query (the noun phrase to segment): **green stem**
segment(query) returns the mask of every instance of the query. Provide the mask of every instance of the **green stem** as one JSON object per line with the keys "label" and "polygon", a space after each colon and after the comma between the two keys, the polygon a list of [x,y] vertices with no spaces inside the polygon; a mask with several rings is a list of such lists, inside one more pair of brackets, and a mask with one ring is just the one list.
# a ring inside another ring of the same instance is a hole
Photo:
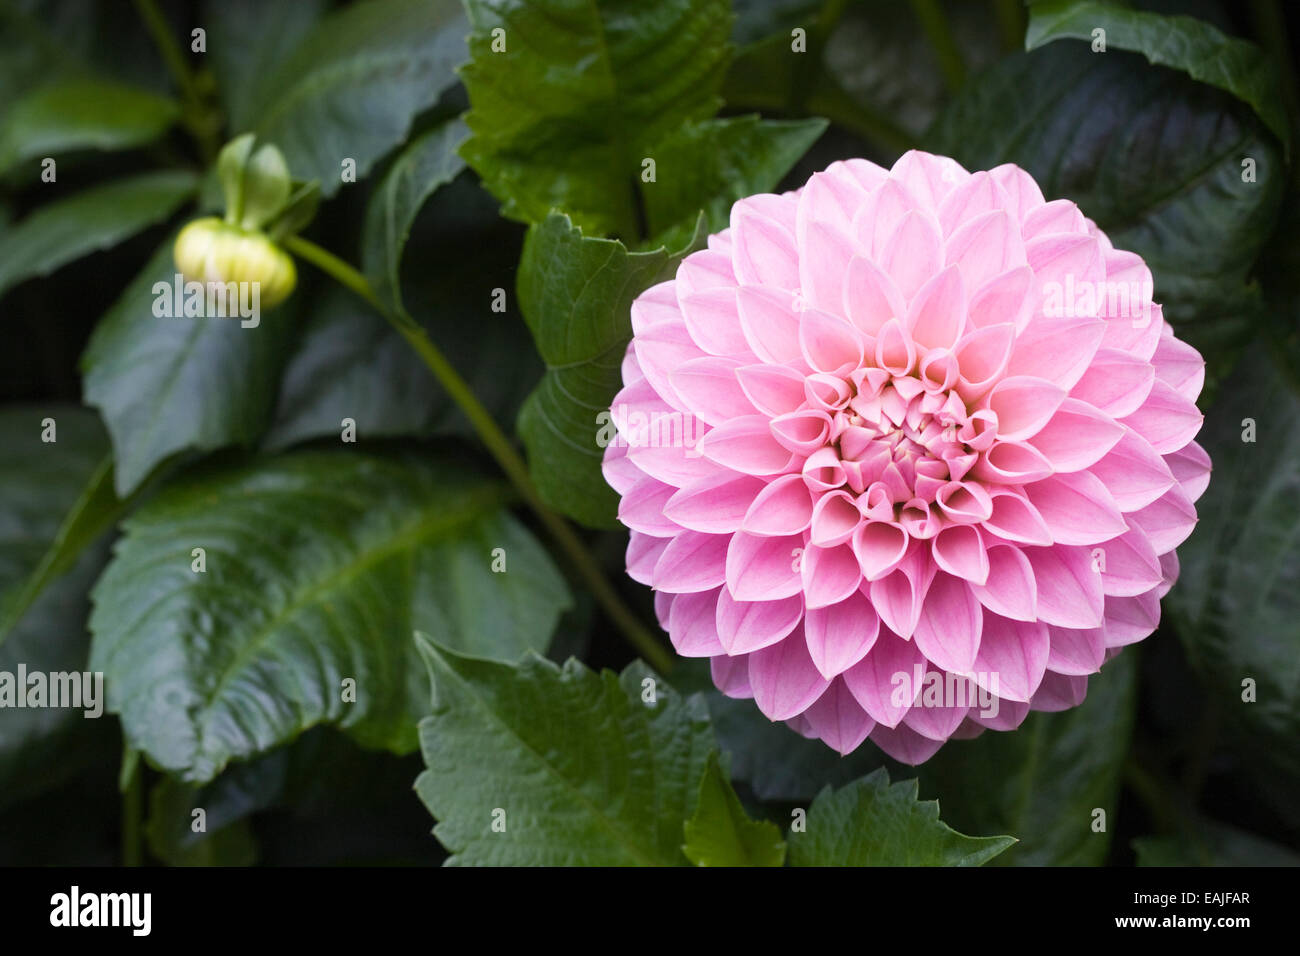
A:
{"label": "green stem", "polygon": [[965,65],[951,32],[946,18],[937,0],[911,0],[912,7],[937,56],[948,87],[954,93],[960,89],[965,79]]}
{"label": "green stem", "polygon": [[381,301],[364,275],[331,252],[301,237],[296,236],[285,239],[284,244],[289,251],[316,266],[370,304],[388,320],[413,348],[443,387],[464,413],[484,444],[568,559],[571,565],[616,626],[636,649],[653,667],[665,674],[672,669],[673,659],[626,605],[603,574],[580,538],[563,518],[545,505],[532,482],[526,463],[466,382],[427,335],[426,331],[403,310],[390,308]]}
{"label": "green stem", "polygon": [[184,109],[184,122],[196,141],[206,161],[210,161],[215,157],[219,144],[217,137],[218,133],[199,92],[198,85],[168,23],[154,0],[133,0],[135,8],[154,42],[180,92]]}
{"label": "green stem", "polygon": [[1007,52],[1016,52],[1023,49],[1026,29],[1024,5],[1021,0],[993,0],[996,16],[1002,36],[1004,48]]}
{"label": "green stem", "polygon": [[126,772],[127,776],[122,791],[122,856],[123,866],[136,867],[143,865],[143,840],[142,836],[143,802],[143,773],[138,759],[132,759]]}

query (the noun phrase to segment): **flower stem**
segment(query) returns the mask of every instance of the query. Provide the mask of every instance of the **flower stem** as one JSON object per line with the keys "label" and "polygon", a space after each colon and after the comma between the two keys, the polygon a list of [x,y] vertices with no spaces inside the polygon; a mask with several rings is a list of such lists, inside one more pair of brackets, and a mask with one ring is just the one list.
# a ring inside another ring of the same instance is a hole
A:
{"label": "flower stem", "polygon": [[125,867],[140,867],[143,862],[142,820],[143,816],[143,773],[137,755],[128,753],[124,769],[125,778],[122,782],[122,862]]}
{"label": "flower stem", "polygon": [[169,25],[154,0],[134,0],[134,5],[180,92],[185,111],[185,124],[193,136],[207,162],[216,156],[218,146],[217,131],[200,96],[198,85],[174,36]]}
{"label": "flower stem", "polygon": [[944,14],[937,0],[911,0],[912,7],[938,58],[940,67],[950,91],[956,93],[961,87],[965,78],[965,66]]}
{"label": "flower stem", "polygon": [[574,571],[583,581],[615,625],[640,654],[655,668],[666,675],[672,668],[673,659],[618,595],[576,533],[561,516],[545,505],[532,482],[525,462],[467,383],[414,319],[402,309],[388,307],[381,301],[364,275],[331,252],[299,236],[286,238],[284,245],[289,251],[316,266],[371,305],[387,319],[419,355],[431,372],[464,413],[488,450],[566,556]]}

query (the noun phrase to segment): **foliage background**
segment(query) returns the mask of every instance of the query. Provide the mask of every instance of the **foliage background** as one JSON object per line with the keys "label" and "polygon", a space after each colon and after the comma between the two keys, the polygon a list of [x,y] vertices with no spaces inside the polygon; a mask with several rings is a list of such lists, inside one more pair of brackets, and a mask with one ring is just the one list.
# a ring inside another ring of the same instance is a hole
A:
{"label": "foliage background", "polygon": [[[1300,838],[1300,255],[1296,227],[1294,4],[1163,0],[1138,4],[809,0],[466,0],[232,0],[125,5],[78,0],[0,0],[0,487],[0,669],[105,669],[113,715],[93,722],[50,711],[0,711],[0,863],[331,864],[473,862],[995,862],[1001,864],[1296,863]],[[679,660],[649,711],[638,703],[647,670],[618,632],[653,627],[651,595],[622,574],[624,542],[587,438],[593,413],[613,396],[631,296],[672,266],[700,225],[717,230],[738,195],[797,184],[838,157],[865,156],[887,165],[912,145],[954,155],[971,169],[1016,161],[1151,263],[1167,317],[1210,361],[1204,433],[1216,471],[1157,635],[1108,664],[1076,711],[1033,715],[1019,731],[950,744],[919,771],[891,764],[868,744],[845,760],[711,690],[705,672]],[[220,201],[210,163],[220,143],[247,130],[281,147],[297,180],[319,179],[325,202],[306,236],[362,268],[378,309],[299,260],[299,290],[255,330],[150,316],[151,282],[170,275],[174,230]],[[615,597],[599,595],[500,471],[476,430],[381,311],[424,328],[519,447],[545,503],[569,517]],[[180,80],[148,29],[152,24],[186,52],[193,26],[206,30],[206,52],[184,53]],[[485,837],[487,813],[504,804],[529,841]],[[345,708],[334,691],[342,677],[358,678],[361,703]],[[657,188],[638,186],[641,156],[657,156]],[[785,834],[793,808],[811,808],[808,834]],[[208,547],[209,573],[190,573],[190,548]],[[509,573],[492,575],[485,554],[506,547]],[[1103,23],[1110,49],[1089,51],[1090,25]],[[358,420],[358,444],[338,442],[341,418]],[[39,442],[43,417],[58,419],[57,445]],[[491,28],[506,24],[507,53],[491,52]],[[357,183],[340,181],[340,157],[356,159]],[[44,156],[57,157],[57,182],[39,181]],[[195,806],[207,809],[208,833],[189,831]],[[1241,442],[1242,419],[1257,420],[1258,442]],[[1258,681],[1258,702],[1241,703],[1245,677]],[[1089,829],[1096,807],[1107,809],[1107,833]],[[793,28],[806,30],[807,52],[791,53]]]}

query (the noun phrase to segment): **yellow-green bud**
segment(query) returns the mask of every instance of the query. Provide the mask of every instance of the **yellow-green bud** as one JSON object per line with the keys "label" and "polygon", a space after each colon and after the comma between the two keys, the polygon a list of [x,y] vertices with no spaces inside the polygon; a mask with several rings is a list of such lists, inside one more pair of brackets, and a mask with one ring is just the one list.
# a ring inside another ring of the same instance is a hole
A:
{"label": "yellow-green bud", "polygon": [[178,235],[174,247],[174,257],[177,267],[187,280],[208,283],[246,282],[257,284],[260,306],[268,310],[287,298],[296,285],[296,270],[292,257],[262,233],[243,229],[215,217],[208,217],[189,222]]}

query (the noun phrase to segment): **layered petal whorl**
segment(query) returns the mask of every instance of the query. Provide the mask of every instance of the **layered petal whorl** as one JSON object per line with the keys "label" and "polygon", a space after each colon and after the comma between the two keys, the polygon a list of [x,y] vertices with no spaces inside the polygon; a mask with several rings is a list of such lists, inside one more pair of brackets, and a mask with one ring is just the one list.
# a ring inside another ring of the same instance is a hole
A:
{"label": "layered petal whorl", "polygon": [[864,160],[837,162],[792,194],[753,196],[734,204],[729,227],[683,261],[675,277],[644,292],[632,306],[633,337],[611,414],[619,434],[605,451],[604,474],[621,497],[620,518],[629,529],[628,574],[656,590],[658,616],[680,655],[709,658],[718,688],[846,754],[869,738],[895,759],[919,764],[950,738],[1015,728],[1030,710],[1061,710],[1081,702],[1090,676],[1123,647],[1151,634],[1178,569],[1174,549],[1191,533],[1211,462],[1196,442],[1204,361],[1176,337],[1151,298],[1151,274],[1138,255],[1118,250],[1069,200],[1046,201],[1031,176],[1012,164],[972,174],[949,158],[909,151],[889,171]]}

